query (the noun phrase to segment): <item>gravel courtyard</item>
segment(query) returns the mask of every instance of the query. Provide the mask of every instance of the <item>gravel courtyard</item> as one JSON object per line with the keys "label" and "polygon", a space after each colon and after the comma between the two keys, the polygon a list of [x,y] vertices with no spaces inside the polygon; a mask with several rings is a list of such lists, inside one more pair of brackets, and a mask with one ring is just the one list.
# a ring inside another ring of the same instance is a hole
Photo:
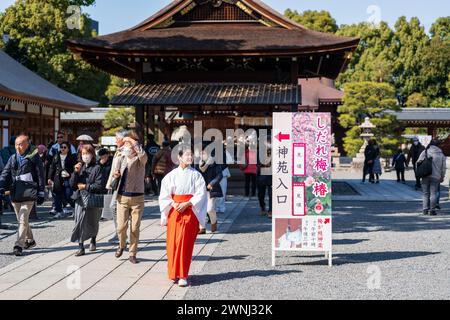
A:
{"label": "gravel courtyard", "polygon": [[444,204],[440,215],[436,217],[424,217],[419,215],[421,203],[334,202],[333,248],[334,252],[333,267],[328,267],[323,255],[290,253],[280,254],[277,258],[277,267],[271,268],[271,223],[269,219],[259,216],[257,202],[250,202],[216,250],[201,274],[192,279],[193,285],[186,294],[185,299],[237,299],[241,300],[264,299],[450,299],[450,205],[448,201]]}

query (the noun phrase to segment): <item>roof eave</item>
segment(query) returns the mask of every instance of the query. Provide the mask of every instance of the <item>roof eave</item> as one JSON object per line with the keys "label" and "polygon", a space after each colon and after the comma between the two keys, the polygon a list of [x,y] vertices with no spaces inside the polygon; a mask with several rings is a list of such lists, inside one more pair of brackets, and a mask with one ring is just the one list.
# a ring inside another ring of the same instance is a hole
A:
{"label": "roof eave", "polygon": [[30,103],[34,103],[38,105],[43,105],[49,107],[56,108],[64,110],[76,111],[81,112],[86,111],[90,111],[90,108],[98,106],[99,102],[92,105],[82,105],[74,104],[56,100],[52,100],[40,97],[29,95],[25,93],[15,91],[2,88],[0,88],[0,96],[7,98],[13,101],[22,101]]}
{"label": "roof eave", "polygon": [[243,55],[258,56],[262,55],[271,56],[275,55],[280,56],[288,56],[298,54],[298,55],[331,52],[350,50],[355,51],[359,43],[359,37],[343,43],[337,44],[312,47],[285,49],[287,48],[277,49],[238,50],[212,50],[206,51],[184,50],[175,51],[173,50],[162,51],[142,50],[124,50],[87,45],[81,44],[74,40],[68,42],[68,47],[74,54],[83,53],[101,54],[115,56],[127,55],[132,56],[153,56],[157,57],[166,56],[196,56],[203,55],[224,56]]}

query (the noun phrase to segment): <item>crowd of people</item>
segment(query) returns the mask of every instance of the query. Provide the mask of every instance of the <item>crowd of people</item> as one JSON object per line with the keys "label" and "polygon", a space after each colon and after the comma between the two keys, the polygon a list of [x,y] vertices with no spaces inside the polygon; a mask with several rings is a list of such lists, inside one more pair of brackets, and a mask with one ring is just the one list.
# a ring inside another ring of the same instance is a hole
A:
{"label": "crowd of people", "polygon": [[[109,242],[117,244],[116,258],[121,258],[128,245],[128,260],[133,264],[139,263],[137,258],[141,221],[144,213],[146,193],[158,197],[161,214],[161,225],[167,228],[167,250],[169,278],[181,285],[186,287],[194,244],[198,234],[206,234],[206,225],[211,224],[211,233],[217,232],[219,215],[225,213],[228,181],[231,176],[229,165],[237,160],[230,155],[226,147],[227,141],[223,142],[223,158],[219,159],[215,152],[208,152],[208,145],[203,145],[199,161],[194,163],[194,152],[190,146],[180,145],[175,160],[173,154],[174,144],[166,140],[159,147],[153,135],[148,135],[145,146],[135,131],[119,130],[116,134],[116,149],[113,155],[107,148],[96,148],[91,138],[87,136],[80,140],[77,147],[66,141],[62,132],[58,133],[56,142],[46,146],[34,146],[25,134],[12,138],[9,145],[0,151],[0,193],[4,206],[14,210],[19,226],[13,254],[17,256],[37,245],[29,222],[36,211],[36,206],[42,205],[46,199],[46,191],[51,193],[52,207],[50,212],[56,220],[72,216],[75,222],[70,241],[79,244],[75,256],[86,255],[85,241],[89,241],[89,252],[96,252],[99,223],[110,211],[116,232]],[[415,137],[407,154],[400,148],[392,158],[392,167],[396,170],[398,182],[405,182],[405,170],[411,161],[416,175],[416,188],[423,189],[423,214],[435,215],[439,207],[440,185],[444,180],[446,169],[446,159],[437,140],[432,140],[428,147],[423,147]],[[245,196],[250,199],[258,193],[261,215],[272,217],[272,178],[270,174],[271,160],[270,141],[267,146],[266,160],[262,162],[257,151],[245,144],[244,160],[240,167],[245,177]],[[369,174],[369,183],[378,184],[382,173],[380,148],[375,140],[370,140],[366,148],[363,172],[363,183]],[[425,176],[420,169],[423,163],[429,163],[429,171]],[[266,195],[270,201],[266,206]],[[127,240],[128,229],[130,236]]]}
{"label": "crowd of people", "polygon": [[[398,183],[406,183],[405,176],[406,169],[411,164],[414,171],[415,179],[415,189],[423,191],[423,215],[437,215],[437,211],[440,210],[441,183],[444,182],[446,171],[446,157],[440,147],[440,141],[436,139],[432,140],[427,147],[423,146],[417,137],[413,137],[410,149],[405,152],[401,147],[397,150],[392,159],[392,167],[395,169]],[[380,177],[382,173],[380,149],[376,141],[371,139],[365,149],[365,157],[362,183],[365,183],[367,175],[369,175],[369,183],[380,183]],[[428,159],[430,163],[430,170],[425,176],[419,173],[418,168]]]}
{"label": "crowd of people", "polygon": [[[116,134],[116,149],[113,155],[107,148],[96,148],[91,138],[87,136],[76,147],[64,139],[64,132],[59,132],[55,144],[35,146],[25,134],[12,138],[9,145],[1,151],[0,195],[5,204],[15,212],[19,226],[12,254],[22,256],[25,251],[37,246],[29,221],[38,207],[51,198],[52,208],[50,213],[56,219],[73,218],[74,225],[70,240],[79,245],[75,255],[79,257],[86,254],[85,242],[89,241],[88,251],[93,252],[97,251],[97,238],[100,222],[106,211],[111,211],[116,231],[109,242],[117,244],[116,258],[121,258],[128,246],[129,261],[133,264],[139,263],[137,257],[141,223],[145,206],[145,195],[150,194],[158,197],[161,213],[161,225],[167,227],[167,245],[169,278],[186,287],[193,248],[197,235],[206,233],[206,226],[210,224],[212,233],[217,231],[218,214],[224,214],[226,209],[227,181],[231,175],[227,164],[234,161],[223,146],[224,161],[216,159],[215,153],[209,154],[204,146],[199,163],[194,165],[192,148],[184,146],[179,150],[177,161],[172,158],[173,144],[166,140],[160,148],[153,135],[147,135],[147,145],[143,145],[135,131],[119,130]],[[266,210],[264,199],[268,188],[269,200],[269,209],[271,213],[271,177],[262,179],[259,165],[252,163],[252,152],[247,145],[245,153],[246,163],[240,168],[248,175],[246,193],[248,197],[254,196],[257,182],[262,211]],[[252,194],[248,185],[252,182]],[[130,228],[130,239],[126,236]]]}

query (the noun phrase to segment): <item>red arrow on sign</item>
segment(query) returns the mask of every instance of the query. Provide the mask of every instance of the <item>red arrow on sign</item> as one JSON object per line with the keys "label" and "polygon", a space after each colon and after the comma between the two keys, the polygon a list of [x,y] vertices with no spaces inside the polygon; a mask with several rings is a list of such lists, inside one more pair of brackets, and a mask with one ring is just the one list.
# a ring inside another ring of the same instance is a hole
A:
{"label": "red arrow on sign", "polygon": [[326,224],[330,223],[330,218],[326,218],[324,222],[324,224]]}
{"label": "red arrow on sign", "polygon": [[279,134],[274,137],[279,140],[281,143],[284,140],[288,140],[290,139],[290,135],[288,134],[283,134],[280,132]]}

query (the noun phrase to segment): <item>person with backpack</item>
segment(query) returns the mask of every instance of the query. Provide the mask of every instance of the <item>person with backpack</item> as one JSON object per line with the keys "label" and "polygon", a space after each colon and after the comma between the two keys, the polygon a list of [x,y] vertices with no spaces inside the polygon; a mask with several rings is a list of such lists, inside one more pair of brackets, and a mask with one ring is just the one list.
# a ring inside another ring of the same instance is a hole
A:
{"label": "person with backpack", "polygon": [[407,162],[406,159],[405,155],[401,149],[398,149],[396,154],[393,157],[392,166],[395,168],[397,176],[397,182],[400,183],[400,182],[404,183],[406,182],[405,177],[405,171]]}
{"label": "person with backpack", "polygon": [[44,168],[37,149],[30,145],[28,136],[21,135],[16,138],[15,145],[16,153],[10,157],[5,167],[0,176],[0,193],[4,193],[6,187],[10,188],[12,204],[18,220],[19,226],[17,237],[13,250],[14,256],[22,256],[24,248],[25,250],[35,247],[36,245],[29,222],[30,213],[36,201],[38,205],[43,204],[45,195]]}
{"label": "person with backpack", "polygon": [[437,201],[439,186],[444,180],[446,171],[446,158],[441,149],[438,147],[439,143],[437,140],[432,140],[429,145],[420,155],[417,162],[416,174],[422,178],[423,202],[423,215],[428,215],[436,216]]}

